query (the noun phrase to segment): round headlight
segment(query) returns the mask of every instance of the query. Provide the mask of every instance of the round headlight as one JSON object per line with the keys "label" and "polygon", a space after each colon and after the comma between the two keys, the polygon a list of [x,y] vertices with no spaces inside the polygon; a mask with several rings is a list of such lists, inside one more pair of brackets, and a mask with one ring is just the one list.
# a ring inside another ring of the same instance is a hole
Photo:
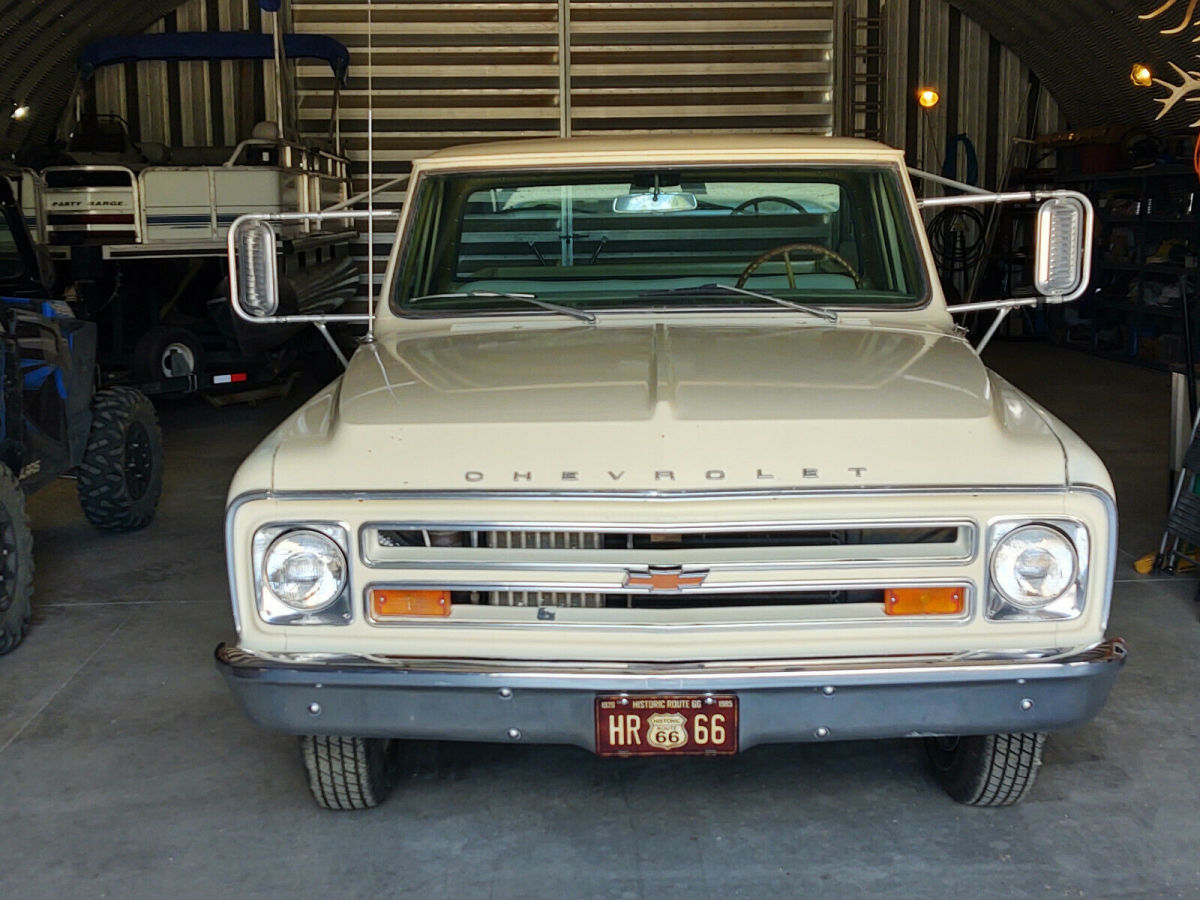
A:
{"label": "round headlight", "polygon": [[1013,530],[1001,539],[992,555],[991,570],[993,585],[1011,603],[1022,608],[1035,609],[1045,606],[1062,596],[1074,583],[1078,568],[1076,549],[1070,539],[1058,529],[1045,525],[1026,525]]}
{"label": "round headlight", "polygon": [[263,572],[266,586],[283,604],[302,612],[315,612],[325,608],[336,600],[345,586],[347,567],[345,557],[333,539],[323,533],[307,530],[298,530],[286,533],[275,539],[266,552],[263,565]]}

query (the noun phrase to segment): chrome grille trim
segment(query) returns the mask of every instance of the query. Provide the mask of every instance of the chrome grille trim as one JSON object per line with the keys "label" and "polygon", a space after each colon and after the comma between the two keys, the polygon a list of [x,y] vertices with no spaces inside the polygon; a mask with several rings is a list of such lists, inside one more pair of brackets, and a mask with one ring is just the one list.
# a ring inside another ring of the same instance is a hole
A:
{"label": "chrome grille trim", "polygon": [[[369,569],[394,571],[396,580],[386,579],[389,587],[419,590],[440,589],[470,593],[471,602],[506,607],[611,609],[637,606],[637,597],[657,592],[628,582],[632,571],[663,566],[704,570],[706,584],[686,587],[685,593],[696,596],[696,608],[715,605],[705,594],[809,594],[918,585],[902,576],[905,569],[962,568],[977,559],[979,527],[965,518],[870,521],[694,522],[663,525],[599,523],[580,529],[562,523],[536,522],[515,527],[488,522],[430,521],[372,522],[359,529],[361,559]],[[858,579],[830,579],[829,569],[860,571]],[[974,580],[965,576],[944,582],[964,585],[974,595]],[[799,574],[825,570],[818,584]],[[739,543],[740,538],[762,535],[762,542]],[[781,598],[764,596],[764,605],[778,604]],[[704,536],[689,545],[684,535]],[[921,578],[919,584],[929,586],[934,579]],[[884,582],[879,570],[889,570]]]}
{"label": "chrome grille trim", "polygon": [[[564,570],[582,568],[599,571],[636,565],[681,562],[718,568],[775,569],[826,567],[855,567],[879,563],[891,566],[961,564],[972,562],[979,549],[979,527],[971,519],[943,519],[754,522],[721,522],[653,524],[537,522],[511,523],[449,521],[368,523],[359,530],[361,560],[370,568],[491,569]],[[836,532],[932,532],[955,529],[957,540],[941,542],[875,542],[764,544],[752,546],[662,548],[604,547],[604,535],[638,536],[715,534],[794,533],[799,536]],[[385,532],[461,532],[468,542],[454,546],[400,547],[384,545],[379,536]],[[580,560],[558,558],[558,551],[593,551]],[[478,551],[511,549],[518,552],[489,559]],[[761,559],[764,553],[774,553],[778,559]]]}

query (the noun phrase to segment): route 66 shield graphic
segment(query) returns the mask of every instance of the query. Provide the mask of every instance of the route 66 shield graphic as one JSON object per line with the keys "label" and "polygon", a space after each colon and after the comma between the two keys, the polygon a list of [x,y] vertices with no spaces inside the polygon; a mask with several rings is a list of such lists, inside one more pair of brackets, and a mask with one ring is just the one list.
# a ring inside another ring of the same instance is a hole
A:
{"label": "route 66 shield graphic", "polygon": [[679,713],[659,713],[649,716],[647,722],[647,729],[646,740],[649,745],[660,750],[673,750],[682,748],[687,742],[688,738],[685,716]]}

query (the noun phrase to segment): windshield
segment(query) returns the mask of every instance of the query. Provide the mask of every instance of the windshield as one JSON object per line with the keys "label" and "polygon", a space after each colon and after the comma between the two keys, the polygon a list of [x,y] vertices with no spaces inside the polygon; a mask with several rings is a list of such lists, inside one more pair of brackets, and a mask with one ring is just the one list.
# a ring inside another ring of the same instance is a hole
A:
{"label": "windshield", "polygon": [[897,169],[883,166],[794,166],[768,168],[684,168],[668,170],[564,171],[435,174],[422,178],[414,193],[414,216],[393,299],[396,310],[409,315],[514,310],[545,311],[529,303],[529,298],[581,310],[624,310],[711,307],[891,307],[921,304],[926,297],[912,229],[902,201]]}

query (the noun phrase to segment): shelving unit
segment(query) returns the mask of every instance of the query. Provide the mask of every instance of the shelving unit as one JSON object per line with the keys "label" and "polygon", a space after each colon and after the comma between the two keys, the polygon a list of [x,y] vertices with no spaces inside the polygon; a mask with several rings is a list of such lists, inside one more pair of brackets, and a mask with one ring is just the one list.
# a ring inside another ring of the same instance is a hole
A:
{"label": "shelving unit", "polygon": [[[1172,367],[1184,363],[1184,327],[1189,320],[1196,340],[1195,298],[1200,289],[1200,181],[1189,166],[1160,166],[1132,171],[1065,176],[1054,179],[1057,186],[1077,188],[1092,197],[1097,209],[1097,234],[1090,293],[1077,304],[1055,311],[1053,334],[1061,342],[1107,356],[1157,367]],[[1184,302],[1190,306],[1185,317]]]}

